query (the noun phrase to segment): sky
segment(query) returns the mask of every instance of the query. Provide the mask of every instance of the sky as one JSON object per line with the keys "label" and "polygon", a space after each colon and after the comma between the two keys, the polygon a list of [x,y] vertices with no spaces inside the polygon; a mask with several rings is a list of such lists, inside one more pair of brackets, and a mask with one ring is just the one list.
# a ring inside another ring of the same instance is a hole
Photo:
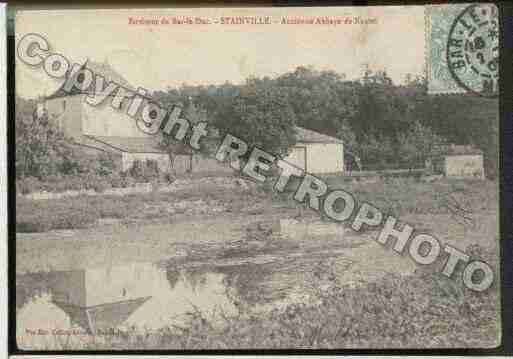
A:
{"label": "sky", "polygon": [[[347,79],[357,79],[361,74],[364,63],[374,70],[384,70],[397,83],[402,82],[407,74],[422,74],[424,67],[425,31],[423,6],[384,6],[378,7],[249,8],[227,8],[100,10],[82,10],[22,11],[17,13],[15,27],[17,41],[24,35],[31,32],[43,35],[50,42],[51,51],[61,53],[73,62],[83,63],[87,58],[99,62],[107,62],[135,87],[141,86],[151,91],[160,90],[181,85],[218,84],[226,82],[240,83],[250,76],[276,76],[293,70],[298,66],[311,66],[320,70],[331,70],[345,74]],[[16,91],[21,96],[31,98],[52,93],[61,84],[46,75],[42,68],[31,68],[17,60],[16,65]],[[321,25],[317,24],[287,25],[279,23],[284,18],[324,17],[374,19],[372,24]],[[129,18],[160,19],[174,17],[208,18],[212,24],[172,25],[129,25]],[[228,16],[270,16],[273,23],[266,25],[225,25],[214,22]]]}

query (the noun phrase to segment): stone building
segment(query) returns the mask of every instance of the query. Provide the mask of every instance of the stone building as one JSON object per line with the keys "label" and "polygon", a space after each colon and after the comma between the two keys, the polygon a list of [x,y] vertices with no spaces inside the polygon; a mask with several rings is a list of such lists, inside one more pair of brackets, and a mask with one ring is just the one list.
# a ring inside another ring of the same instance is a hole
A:
{"label": "stone building", "polygon": [[[161,171],[169,171],[169,156],[159,145],[160,137],[148,135],[137,128],[136,122],[123,111],[117,110],[111,107],[111,101],[108,97],[100,106],[92,106],[86,103],[85,99],[91,90],[79,91],[74,88],[69,93],[60,89],[46,98],[38,104],[38,114],[46,113],[51,121],[55,121],[59,128],[79,146],[87,154],[98,154],[100,150],[113,154],[119,168],[123,170],[130,168],[134,160],[156,160]],[[106,62],[102,63],[87,61],[83,66],[100,75],[104,76],[106,85],[111,81],[135,92],[135,88],[131,85]]]}

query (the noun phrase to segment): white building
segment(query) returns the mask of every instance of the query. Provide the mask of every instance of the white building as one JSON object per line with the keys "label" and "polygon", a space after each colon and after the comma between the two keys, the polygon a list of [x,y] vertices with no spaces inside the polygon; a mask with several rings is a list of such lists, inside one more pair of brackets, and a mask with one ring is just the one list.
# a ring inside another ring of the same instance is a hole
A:
{"label": "white building", "polygon": [[456,145],[452,144],[441,149],[441,154],[432,159],[428,160],[427,167],[432,169],[436,173],[441,173],[448,177],[453,177],[466,178],[471,177],[484,179],[484,166],[483,153],[481,150],[470,145]]}
{"label": "white building", "polygon": [[[50,120],[54,121],[67,137],[72,138],[75,144],[79,146],[85,154],[97,155],[100,151],[112,153],[120,170],[127,170],[135,160],[155,160],[162,171],[169,170],[169,156],[159,145],[159,136],[151,136],[139,130],[134,120],[123,111],[115,110],[110,106],[111,98],[106,99],[104,103],[98,106],[90,106],[84,100],[93,90],[78,91],[74,88],[69,93],[60,89],[46,98],[38,104],[38,114],[47,113]],[[104,77],[106,83],[111,81],[135,92],[135,88],[131,85],[106,62],[102,63],[88,61],[82,66]]]}
{"label": "white building", "polygon": [[339,139],[306,129],[300,127],[296,127],[296,132],[297,144],[293,146],[289,155],[284,160],[304,170],[309,173],[317,174],[344,173],[344,149],[343,142]]}

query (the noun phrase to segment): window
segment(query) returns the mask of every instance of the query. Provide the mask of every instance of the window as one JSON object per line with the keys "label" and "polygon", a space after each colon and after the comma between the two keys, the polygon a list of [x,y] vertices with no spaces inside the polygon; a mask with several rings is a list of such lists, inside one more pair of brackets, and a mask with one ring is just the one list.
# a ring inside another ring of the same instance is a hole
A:
{"label": "window", "polygon": [[63,100],[62,104],[63,106],[63,111],[67,110],[66,109],[66,100]]}

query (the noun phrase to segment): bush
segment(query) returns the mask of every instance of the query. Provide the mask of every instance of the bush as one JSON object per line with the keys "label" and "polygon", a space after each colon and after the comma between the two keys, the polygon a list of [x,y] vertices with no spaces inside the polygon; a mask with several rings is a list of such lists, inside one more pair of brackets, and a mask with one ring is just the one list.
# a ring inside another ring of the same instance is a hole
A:
{"label": "bush", "polygon": [[136,160],[135,159],[131,167],[128,171],[129,175],[138,182],[151,182],[159,179],[161,174],[158,166],[158,162],[154,160],[147,159],[146,161]]}
{"label": "bush", "polygon": [[169,184],[170,184],[176,181],[176,176],[171,173],[163,173],[161,177],[163,180],[165,182]]}
{"label": "bush", "polygon": [[157,179],[159,178],[160,174],[160,169],[159,169],[157,161],[153,160],[146,160],[145,165],[144,172],[145,177],[150,180]]}
{"label": "bush", "polygon": [[131,178],[129,177],[127,173],[114,173],[108,178],[110,181],[110,185],[114,188],[125,188],[130,186],[133,182]]}
{"label": "bush", "polygon": [[16,206],[16,232],[43,232],[54,229],[72,229],[85,228],[95,224],[99,217],[99,212],[93,207],[88,205],[88,201],[80,197],[73,198],[33,201],[32,200],[18,199]]}
{"label": "bush", "polygon": [[129,196],[91,196],[86,198],[87,206],[95,209],[100,218],[111,218],[126,219],[142,212],[145,204],[136,197],[128,195]]}
{"label": "bush", "polygon": [[131,177],[135,179],[139,179],[143,177],[144,173],[143,166],[142,162],[139,160],[135,160],[132,165],[128,172]]}
{"label": "bush", "polygon": [[102,176],[89,174],[90,175],[85,176],[83,180],[84,182],[84,187],[87,191],[91,189],[99,193],[103,192],[107,189],[111,187],[111,185],[108,179]]}
{"label": "bush", "polygon": [[37,178],[33,177],[23,177],[25,178],[16,179],[16,190],[17,194],[21,194],[25,195],[31,193],[39,191],[42,189],[42,184]]}
{"label": "bush", "polygon": [[46,191],[47,192],[61,192],[65,190],[63,184],[63,177],[59,175],[51,175],[43,177],[41,183],[42,181],[42,190]]}
{"label": "bush", "polygon": [[65,190],[69,190],[76,191],[82,190],[84,186],[83,180],[81,177],[77,176],[65,176],[62,180],[63,186]]}
{"label": "bush", "polygon": [[94,183],[93,186],[94,191],[98,193],[102,193],[106,190],[111,187],[110,182],[106,180],[101,179]]}
{"label": "bush", "polygon": [[116,166],[114,156],[110,153],[106,152],[102,152],[97,158],[96,169],[96,174],[100,176],[110,176],[116,173]]}
{"label": "bush", "polygon": [[34,177],[29,177],[16,179],[16,188],[18,194],[26,195],[32,193],[42,191],[57,193],[67,191],[78,191],[84,189],[84,180],[82,177],[73,175],[63,176],[52,175],[44,178],[44,180],[40,180]]}
{"label": "bush", "polygon": [[147,160],[145,161],[135,160],[132,166],[128,171],[122,172],[116,172],[114,160],[110,154],[102,154],[94,161],[84,157],[81,162],[87,162],[87,165],[81,165],[77,168],[82,169],[74,174],[63,175],[61,174],[54,174],[43,176],[40,180],[36,177],[21,177],[16,179],[16,187],[17,193],[25,195],[33,192],[44,191],[57,193],[72,190],[78,191],[84,189],[89,190],[91,189],[99,193],[103,192],[109,188],[125,188],[131,186],[136,182],[155,183],[162,181],[170,183],[174,182],[174,177],[169,174],[161,172],[158,166],[158,162],[154,160]]}

